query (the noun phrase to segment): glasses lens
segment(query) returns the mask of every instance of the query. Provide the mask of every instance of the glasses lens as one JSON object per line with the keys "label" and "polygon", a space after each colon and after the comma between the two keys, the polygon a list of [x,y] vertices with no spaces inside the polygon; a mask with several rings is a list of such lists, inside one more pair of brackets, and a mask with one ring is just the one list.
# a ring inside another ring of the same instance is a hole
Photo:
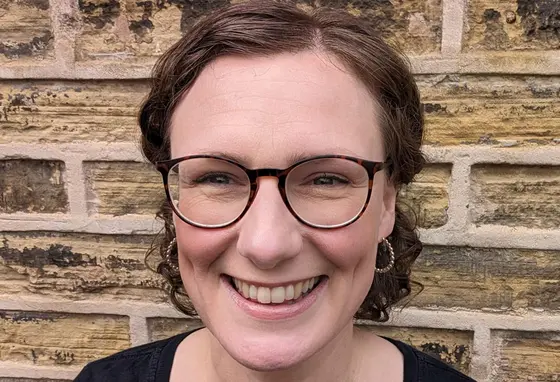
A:
{"label": "glasses lens", "polygon": [[288,200],[295,213],[302,219],[311,225],[328,227],[339,226],[351,221],[359,215],[367,200],[369,189],[369,179],[367,171],[364,167],[350,160],[335,158],[325,158],[305,162],[293,169],[289,174],[286,180],[286,191]]}
{"label": "glasses lens", "polygon": [[246,207],[250,193],[250,182],[245,172],[239,167],[229,162],[213,158],[191,158],[178,163],[169,170],[168,180],[170,196],[178,212],[187,220],[197,225],[212,227],[225,225],[236,219]]}

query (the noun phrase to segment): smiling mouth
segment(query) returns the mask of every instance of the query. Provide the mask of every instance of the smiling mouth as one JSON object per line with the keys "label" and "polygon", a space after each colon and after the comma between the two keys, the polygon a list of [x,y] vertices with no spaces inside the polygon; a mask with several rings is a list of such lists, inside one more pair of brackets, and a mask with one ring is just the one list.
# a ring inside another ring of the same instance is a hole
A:
{"label": "smiling mouth", "polygon": [[253,285],[232,277],[228,275],[230,283],[235,290],[246,299],[252,301],[262,304],[292,304],[304,298],[322,282],[328,278],[325,276],[314,277],[304,281],[293,284],[288,284],[283,286],[271,287],[273,288]]}

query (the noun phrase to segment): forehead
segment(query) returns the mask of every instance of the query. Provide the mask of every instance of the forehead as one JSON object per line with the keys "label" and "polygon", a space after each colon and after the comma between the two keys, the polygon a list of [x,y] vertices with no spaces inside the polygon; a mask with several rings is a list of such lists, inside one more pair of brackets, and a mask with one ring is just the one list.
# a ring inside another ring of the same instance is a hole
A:
{"label": "forehead", "polygon": [[308,51],[295,54],[283,54],[265,57],[222,57],[213,62],[203,70],[193,85],[178,104],[171,119],[171,153],[173,158],[188,155],[211,153],[223,153],[236,158],[245,165],[251,167],[282,167],[290,165],[291,159],[324,154],[341,154],[358,156],[374,160],[383,160],[381,136],[378,125],[375,103],[366,87],[333,58],[321,53]]}

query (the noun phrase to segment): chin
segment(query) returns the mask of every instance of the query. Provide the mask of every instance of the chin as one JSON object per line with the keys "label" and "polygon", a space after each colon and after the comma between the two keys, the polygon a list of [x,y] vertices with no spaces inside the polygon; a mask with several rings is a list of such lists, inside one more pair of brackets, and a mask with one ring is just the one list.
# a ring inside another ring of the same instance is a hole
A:
{"label": "chin", "polygon": [[300,340],[306,337],[295,338],[277,338],[280,336],[272,336],[262,335],[253,340],[249,338],[236,338],[231,340],[232,344],[223,344],[226,350],[235,361],[252,370],[266,372],[289,369],[307,360],[322,347],[317,343],[314,347],[312,342],[317,342],[307,336],[305,343]]}

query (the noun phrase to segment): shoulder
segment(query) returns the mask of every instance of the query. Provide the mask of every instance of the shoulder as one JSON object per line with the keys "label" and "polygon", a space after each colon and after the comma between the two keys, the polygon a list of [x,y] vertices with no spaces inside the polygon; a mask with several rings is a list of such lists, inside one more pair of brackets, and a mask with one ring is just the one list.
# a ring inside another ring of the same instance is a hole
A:
{"label": "shoulder", "polygon": [[73,382],[104,382],[111,381],[126,382],[149,381],[155,381],[160,359],[165,349],[172,347],[177,347],[180,342],[188,333],[184,333],[170,338],[127,349],[104,358],[92,362],[85,366]]}
{"label": "shoulder", "polygon": [[426,381],[437,382],[443,381],[448,382],[476,382],[476,381],[443,362],[400,341],[383,337],[395,345],[400,350],[404,357],[405,379],[406,382]]}

